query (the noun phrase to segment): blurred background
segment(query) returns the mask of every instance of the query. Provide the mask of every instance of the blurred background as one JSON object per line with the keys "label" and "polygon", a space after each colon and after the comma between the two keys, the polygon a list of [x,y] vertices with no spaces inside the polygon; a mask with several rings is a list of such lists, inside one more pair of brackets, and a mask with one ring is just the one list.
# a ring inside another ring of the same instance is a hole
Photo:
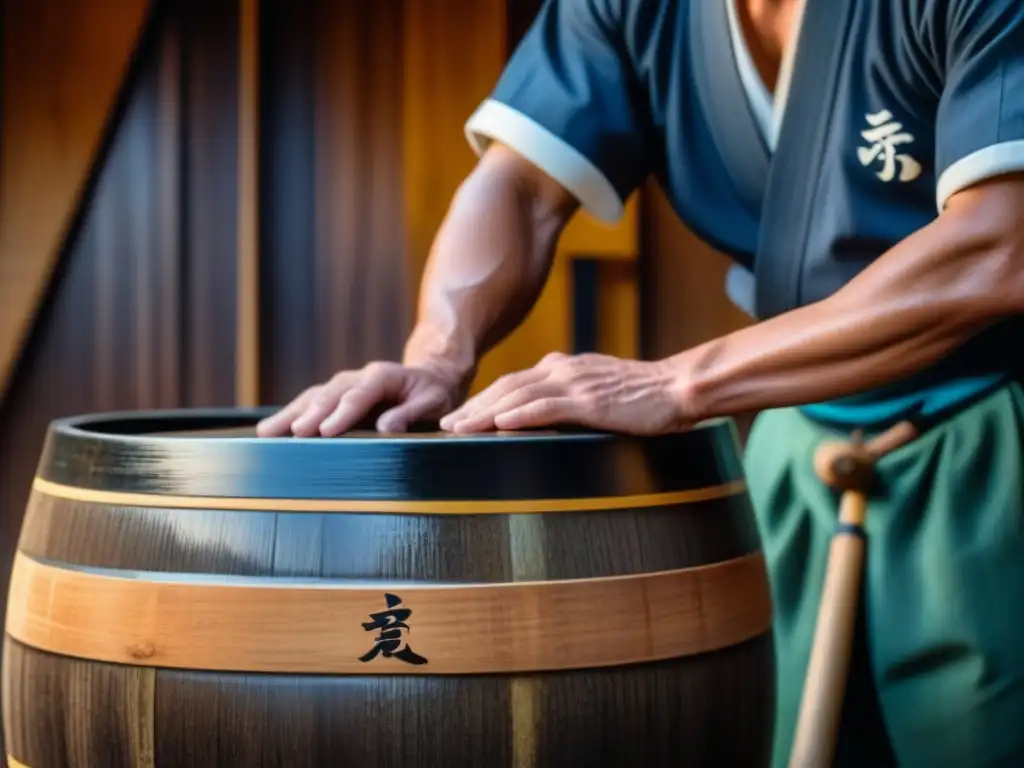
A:
{"label": "blurred background", "polygon": [[[542,0],[0,0],[0,594],[4,595],[25,502],[47,425],[55,417],[106,410],[278,404],[339,369],[399,356],[413,316],[415,293],[430,243],[457,186],[476,161],[462,133],[464,122],[489,91]],[[527,323],[484,360],[474,390],[507,371],[528,367],[549,351],[597,351],[631,357],[664,357],[746,323],[722,294],[726,261],[682,227],[653,182],[632,197],[624,220],[613,229],[580,214],[562,239],[551,281]]]}

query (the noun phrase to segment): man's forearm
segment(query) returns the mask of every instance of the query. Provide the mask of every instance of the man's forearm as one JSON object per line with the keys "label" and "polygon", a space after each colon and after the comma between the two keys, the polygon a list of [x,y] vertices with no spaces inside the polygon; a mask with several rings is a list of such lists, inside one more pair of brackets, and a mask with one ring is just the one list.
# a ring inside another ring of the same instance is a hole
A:
{"label": "man's forearm", "polygon": [[979,331],[999,320],[1024,311],[1024,181],[1003,180],[957,195],[940,218],[888,252],[833,296],[679,354],[666,362],[678,373],[678,396],[683,407],[701,419],[843,397],[908,376],[939,361]]}
{"label": "man's forearm", "polygon": [[494,147],[459,189],[433,244],[420,289],[417,322],[405,348],[404,362],[409,365],[445,366],[451,374],[463,378],[470,376],[481,356],[522,322],[540,294],[549,272],[558,237],[575,208],[575,202],[550,180],[502,147]]}

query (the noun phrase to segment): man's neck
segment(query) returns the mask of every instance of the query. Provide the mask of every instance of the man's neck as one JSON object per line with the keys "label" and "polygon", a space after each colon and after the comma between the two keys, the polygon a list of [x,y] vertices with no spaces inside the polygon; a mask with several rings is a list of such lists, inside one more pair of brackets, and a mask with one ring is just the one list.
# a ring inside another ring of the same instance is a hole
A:
{"label": "man's neck", "polygon": [[738,17],[752,60],[770,93],[775,89],[784,55],[789,45],[795,42],[793,38],[798,0],[725,0],[735,2]]}

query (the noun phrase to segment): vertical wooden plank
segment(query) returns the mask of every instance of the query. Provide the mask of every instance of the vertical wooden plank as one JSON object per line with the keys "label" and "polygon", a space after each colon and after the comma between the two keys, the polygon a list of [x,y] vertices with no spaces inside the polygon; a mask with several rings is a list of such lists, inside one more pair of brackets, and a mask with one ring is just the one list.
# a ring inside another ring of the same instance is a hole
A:
{"label": "vertical wooden plank", "polygon": [[184,153],[182,188],[183,210],[182,238],[184,289],[188,298],[184,305],[185,351],[184,406],[222,406],[234,404],[237,336],[238,172],[239,0],[212,3],[201,0],[182,0],[179,5],[182,21],[182,50]]}
{"label": "vertical wooden plank", "polygon": [[340,369],[359,367],[374,359],[397,359],[408,334],[411,302],[407,280],[408,264],[402,209],[403,148],[402,143],[402,93],[410,74],[400,45],[406,25],[403,0],[380,0],[375,3],[340,3],[323,0],[317,4],[314,75],[315,107],[314,147],[315,207],[314,295],[317,337],[320,345],[318,378],[329,376]]}
{"label": "vertical wooden plank", "polygon": [[313,176],[316,149],[313,142],[314,100],[313,65],[314,32],[316,23],[314,0],[264,0],[261,4],[261,55],[263,79],[260,103],[260,163],[262,182],[260,191],[261,279],[260,285],[261,323],[260,388],[263,401],[281,404],[316,381],[319,340],[310,301],[316,285],[313,270],[315,198]]}
{"label": "vertical wooden plank", "polygon": [[598,352],[622,358],[635,359],[639,357],[639,301],[636,262],[632,259],[608,259],[599,262],[598,297],[599,316],[598,321]]}
{"label": "vertical wooden plank", "polygon": [[182,182],[182,50],[180,17],[171,14],[164,25],[158,59],[154,65],[157,71],[154,84],[158,130],[155,137],[156,187],[156,219],[152,242],[154,262],[153,276],[158,290],[158,303],[153,312],[157,320],[157,329],[149,341],[155,361],[156,389],[153,402],[157,404],[177,404],[182,402],[184,387],[181,374],[183,362],[181,309],[183,284],[182,278],[180,193]]}
{"label": "vertical wooden plank", "polygon": [[403,222],[403,92],[411,68],[404,60],[402,41],[405,24],[403,0],[387,0],[375,4],[321,0],[264,0],[262,57],[265,62],[261,138],[261,270],[261,393],[263,401],[279,403],[343,368],[358,367],[374,359],[398,358],[410,328],[411,305],[406,231]]}
{"label": "vertical wooden plank", "polygon": [[558,245],[559,251],[568,254],[584,254],[590,258],[633,258],[638,254],[639,222],[641,213],[641,192],[637,191],[627,199],[622,218],[613,224],[600,221],[582,210],[570,221],[563,232]]}
{"label": "vertical wooden plank", "polygon": [[259,24],[260,0],[240,0],[238,154],[238,275],[236,372],[235,376],[236,405],[253,407],[259,403],[259,288],[258,201],[259,170],[258,166]]}

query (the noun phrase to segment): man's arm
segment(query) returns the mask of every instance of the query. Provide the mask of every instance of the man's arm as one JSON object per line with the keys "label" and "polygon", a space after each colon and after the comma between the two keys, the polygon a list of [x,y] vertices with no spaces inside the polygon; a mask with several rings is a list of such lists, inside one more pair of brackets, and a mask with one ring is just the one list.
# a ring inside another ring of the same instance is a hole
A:
{"label": "man's arm", "polygon": [[842,397],[904,377],[937,362],[976,333],[1003,318],[1024,313],[1024,178],[1017,176],[988,181],[953,195],[937,221],[895,246],[833,296],[660,361],[623,360],[603,355],[550,356],[533,368],[504,377],[440,421],[442,428],[458,432],[527,429],[566,422],[606,430],[651,434],[678,431],[706,419]]}
{"label": "man's arm", "polygon": [[991,180],[953,195],[937,220],[891,249],[833,296],[702,345],[668,359],[675,380],[673,391],[688,422],[717,416],[842,397],[910,375],[941,360],[976,333],[999,320],[1024,313],[1024,176],[1014,175]]}
{"label": "man's arm", "polygon": [[416,324],[405,349],[403,362],[408,366],[450,366],[447,372],[461,380],[468,380],[479,358],[519,325],[535,303],[550,271],[558,238],[579,204],[566,189],[530,162],[501,144],[491,144],[475,169],[460,186],[433,243],[421,285]]}

